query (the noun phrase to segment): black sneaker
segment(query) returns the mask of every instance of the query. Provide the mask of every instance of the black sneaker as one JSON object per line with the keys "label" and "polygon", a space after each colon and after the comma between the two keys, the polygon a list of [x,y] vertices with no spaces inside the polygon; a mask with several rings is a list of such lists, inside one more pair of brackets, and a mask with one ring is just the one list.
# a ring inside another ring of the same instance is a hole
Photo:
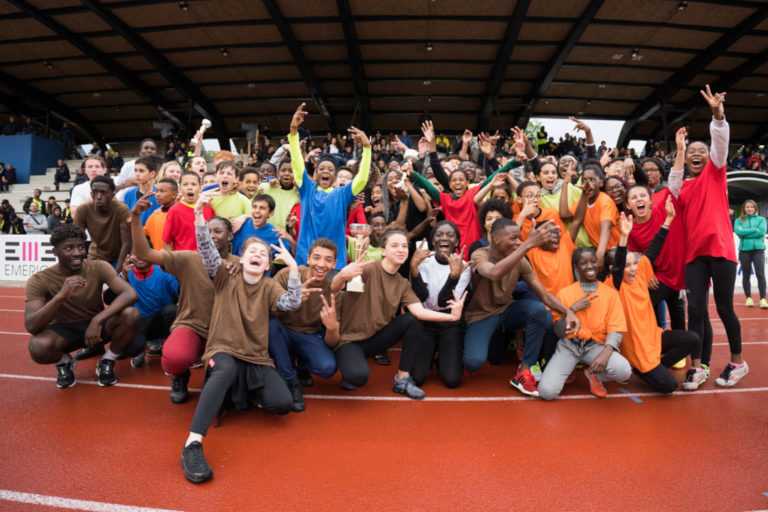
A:
{"label": "black sneaker", "polygon": [[312,387],[314,384],[314,382],[310,372],[298,366],[297,371],[297,376],[298,380],[303,387]]}
{"label": "black sneaker", "polygon": [[385,352],[381,354],[377,354],[373,356],[373,361],[377,364],[386,366],[391,364],[391,361],[388,356],[386,352]]}
{"label": "black sneaker", "polygon": [[305,403],[303,397],[303,391],[302,386],[297,378],[292,381],[287,383],[292,396],[292,408],[293,412],[303,412],[306,408]]}
{"label": "black sneaker", "polygon": [[92,347],[85,347],[80,350],[75,354],[74,358],[77,360],[83,360],[99,356],[105,353],[105,349],[103,344],[99,344]]}
{"label": "black sneaker", "polygon": [[56,365],[57,373],[57,381],[56,383],[58,388],[68,388],[73,387],[76,383],[76,379],[74,373],[76,362],[71,356],[68,362]]}
{"label": "black sneaker", "polygon": [[195,441],[183,448],[181,462],[186,477],[190,482],[197,483],[201,483],[211,478],[214,475],[203,454],[203,449],[202,445],[199,441]]}
{"label": "black sneaker", "polygon": [[130,363],[132,367],[137,368],[143,367],[145,363],[145,354],[146,353],[142,352],[140,354],[136,356],[131,358],[131,363]]}
{"label": "black sneaker", "polygon": [[172,403],[179,404],[186,402],[189,398],[188,387],[188,383],[190,376],[190,372],[188,370],[176,378],[172,376],[172,385],[170,395]]}
{"label": "black sneaker", "polygon": [[105,387],[114,385],[117,381],[114,371],[115,362],[114,360],[101,358],[98,363],[96,369],[96,374],[98,377],[98,382],[100,386]]}
{"label": "black sneaker", "polygon": [[162,354],[162,349],[164,340],[151,340],[147,342],[147,357],[160,357]]}

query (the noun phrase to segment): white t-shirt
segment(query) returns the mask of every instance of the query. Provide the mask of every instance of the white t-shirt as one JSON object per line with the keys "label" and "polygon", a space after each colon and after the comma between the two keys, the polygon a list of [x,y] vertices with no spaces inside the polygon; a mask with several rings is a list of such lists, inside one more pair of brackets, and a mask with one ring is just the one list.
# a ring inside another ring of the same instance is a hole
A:
{"label": "white t-shirt", "polygon": [[[114,180],[116,185],[119,186],[124,184],[130,179],[135,177],[135,160],[132,160],[125,163],[122,167],[120,173]],[[122,202],[125,195],[128,189],[127,188],[119,191],[115,196],[117,200]]]}
{"label": "white t-shirt", "polygon": [[[428,309],[436,311],[444,311],[451,308],[442,308],[438,307],[438,296],[446,282],[450,274],[450,266],[447,264],[442,264],[437,261],[434,256],[430,256],[421,263],[418,268],[420,276],[426,285],[429,293],[427,300],[423,302],[423,306]],[[469,265],[462,273],[455,287],[455,291],[459,297],[464,293],[470,281],[472,272]]]}
{"label": "white t-shirt", "polygon": [[82,204],[88,200],[91,196],[91,191],[90,180],[73,187],[70,200],[70,207],[74,208]]}

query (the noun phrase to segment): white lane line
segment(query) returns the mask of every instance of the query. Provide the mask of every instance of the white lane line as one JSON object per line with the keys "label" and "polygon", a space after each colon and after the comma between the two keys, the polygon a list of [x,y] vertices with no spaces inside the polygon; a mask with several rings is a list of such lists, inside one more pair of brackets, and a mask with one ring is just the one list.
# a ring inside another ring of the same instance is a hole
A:
{"label": "white lane line", "polygon": [[0,500],[22,503],[37,504],[51,507],[100,512],[181,512],[168,509],[151,508],[84,500],[66,498],[62,497],[28,493],[5,490],[0,489]]}
{"label": "white lane line", "polygon": [[[400,401],[409,402],[414,400],[409,398],[394,395],[382,396],[350,395],[332,395],[304,394],[305,398],[324,400],[371,401]],[[501,402],[535,400],[534,398],[523,396],[491,396],[487,397],[426,397],[423,401],[444,402]],[[696,392],[686,392],[678,391],[673,394],[683,396],[693,396],[707,394],[758,392],[768,391],[768,387],[756,387],[754,388],[724,388],[697,390]],[[56,378],[48,377],[0,373],[0,378],[45,381],[55,382]],[[638,393],[616,393],[608,394],[607,398],[649,397],[663,396],[653,392],[640,392]],[[143,385],[138,384],[118,383],[113,387],[119,387],[168,391],[170,386]],[[561,395],[558,399],[572,400],[595,399],[590,393],[582,395]],[[93,385],[99,385],[96,381],[81,381],[77,383]],[[188,391],[199,392],[200,388],[190,388]]]}

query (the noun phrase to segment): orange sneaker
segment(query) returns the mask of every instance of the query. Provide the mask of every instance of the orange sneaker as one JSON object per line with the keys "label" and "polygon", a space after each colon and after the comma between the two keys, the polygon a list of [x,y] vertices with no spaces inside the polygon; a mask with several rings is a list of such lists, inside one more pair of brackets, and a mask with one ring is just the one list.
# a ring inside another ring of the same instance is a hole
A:
{"label": "orange sneaker", "polygon": [[588,368],[584,368],[584,374],[588,381],[590,386],[590,393],[598,398],[606,398],[607,392],[602,382],[598,380],[596,376],[590,373]]}

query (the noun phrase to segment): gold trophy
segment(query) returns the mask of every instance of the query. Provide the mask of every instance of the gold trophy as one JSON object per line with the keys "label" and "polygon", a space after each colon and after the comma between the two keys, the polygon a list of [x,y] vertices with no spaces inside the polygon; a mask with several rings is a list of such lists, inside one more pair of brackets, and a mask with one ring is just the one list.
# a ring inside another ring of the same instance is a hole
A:
{"label": "gold trophy", "polygon": [[[350,233],[354,236],[355,260],[359,259],[363,253],[366,244],[366,240],[369,236],[371,232],[371,228],[368,224],[352,223],[350,226]],[[361,276],[357,276],[347,282],[346,291],[358,293],[364,292],[364,285]]]}

